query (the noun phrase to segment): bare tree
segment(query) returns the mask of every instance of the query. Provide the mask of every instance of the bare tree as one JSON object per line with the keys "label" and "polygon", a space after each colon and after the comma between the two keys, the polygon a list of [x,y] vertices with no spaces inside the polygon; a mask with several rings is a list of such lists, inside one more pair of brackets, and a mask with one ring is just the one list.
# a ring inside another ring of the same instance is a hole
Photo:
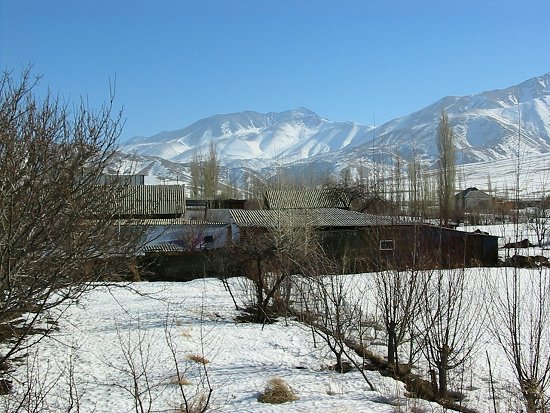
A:
{"label": "bare tree", "polygon": [[200,152],[195,152],[190,163],[191,187],[191,192],[192,196],[196,198],[200,196],[203,190],[202,175],[202,168],[203,164],[202,155]]}
{"label": "bare tree", "polygon": [[483,301],[482,296],[475,288],[471,280],[466,277],[466,272],[462,269],[457,270],[439,270],[434,273],[423,295],[422,310],[416,324],[422,352],[428,362],[432,372],[432,380],[435,392],[442,401],[448,398],[448,384],[450,371],[464,365],[474,352],[482,334],[483,313],[482,306]]}
{"label": "bare tree", "polygon": [[[412,326],[415,319],[419,316],[420,308],[430,276],[430,272],[412,268],[405,271],[389,270],[375,273],[374,278],[376,298],[382,321],[385,327],[387,335],[387,359],[389,367],[394,369],[395,373],[399,372],[399,347],[407,339],[412,340],[413,331]],[[412,356],[409,354],[409,364]]]}
{"label": "bare tree", "polygon": [[299,287],[303,308],[301,314],[302,318],[311,328],[314,334],[324,342],[335,357],[336,361],[334,368],[336,372],[345,373],[353,365],[361,374],[371,390],[374,390],[374,386],[367,376],[362,361],[357,360],[356,350],[364,358],[367,347],[366,327],[367,317],[362,300],[363,294],[359,293],[357,286],[349,283],[344,275],[336,274],[325,275],[321,273],[302,279]]}
{"label": "bare tree", "polygon": [[403,176],[402,160],[400,156],[396,153],[393,158],[394,160],[394,169],[392,179],[393,188],[392,193],[392,204],[396,207],[396,211],[400,213],[403,203],[403,181],[402,174]]}
{"label": "bare tree", "polygon": [[[4,73],[0,81],[0,329],[12,335],[8,346],[3,347],[0,362],[6,361],[17,352],[38,341],[41,335],[34,335],[32,340],[26,340],[32,332],[48,333],[48,329],[36,330],[36,326],[46,315],[55,318],[64,307],[95,286],[92,282],[111,274],[135,252],[141,235],[136,232],[125,233],[116,223],[115,199],[121,194],[116,185],[97,185],[114,152],[117,138],[120,132],[120,114],[112,117],[113,99],[98,111],[92,111],[83,102],[71,111],[55,97],[48,95],[39,100],[32,91],[39,80],[33,80],[27,69],[16,81],[9,72]],[[22,313],[30,313],[26,317],[16,320]]]}
{"label": "bare tree", "polygon": [[438,162],[438,182],[439,196],[440,222],[446,225],[451,217],[453,211],[456,168],[456,150],[454,140],[454,135],[446,112],[442,110],[437,131],[436,141],[439,155]]}
{"label": "bare tree", "polygon": [[211,142],[207,156],[205,159],[200,151],[195,152],[189,165],[191,178],[191,190],[192,196],[197,197],[203,196],[206,199],[212,199],[216,198],[218,190],[220,169],[216,146],[214,142]]}
{"label": "bare tree", "polygon": [[204,195],[206,199],[214,199],[217,195],[219,180],[219,161],[217,156],[217,152],[216,145],[212,142],[210,143],[208,155],[204,162],[203,172],[204,180]]}
{"label": "bare tree", "polygon": [[537,243],[540,248],[547,240],[550,233],[550,197],[545,194],[543,194],[532,208],[530,208],[527,216],[528,224],[528,228],[534,232],[537,239]]}
{"label": "bare tree", "polygon": [[548,405],[548,398],[546,394],[550,385],[550,271],[547,267],[521,272],[518,268],[507,269],[501,278],[497,278],[493,287],[493,309],[491,322],[492,330],[514,371],[519,388],[525,400],[526,409],[528,413],[547,411]]}
{"label": "bare tree", "polygon": [[421,180],[421,166],[418,157],[418,146],[411,130],[411,138],[412,142],[411,147],[411,157],[407,165],[408,189],[408,194],[409,214],[414,217],[420,216],[421,212],[421,202],[420,198],[422,185]]}
{"label": "bare tree", "polygon": [[246,276],[252,283],[254,292],[249,299],[255,322],[271,322],[273,318],[286,312],[291,287],[290,276],[294,274],[311,272],[310,266],[317,265],[317,259],[318,243],[312,227],[308,225],[307,218],[295,216],[296,211],[288,210],[280,210],[270,214],[271,221],[266,228],[249,229],[241,233],[241,237],[234,245],[231,251],[234,263],[244,270]]}

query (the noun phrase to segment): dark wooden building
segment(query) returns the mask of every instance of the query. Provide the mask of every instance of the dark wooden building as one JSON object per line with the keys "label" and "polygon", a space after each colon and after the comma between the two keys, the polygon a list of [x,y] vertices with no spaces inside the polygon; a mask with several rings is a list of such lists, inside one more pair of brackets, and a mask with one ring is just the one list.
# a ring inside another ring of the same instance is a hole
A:
{"label": "dark wooden building", "polygon": [[[402,270],[412,268],[423,269],[498,265],[498,238],[487,234],[466,232],[423,223],[403,220],[395,217],[366,214],[340,208],[340,204],[323,191],[272,191],[266,195],[266,204],[270,209],[242,209],[246,206],[242,201],[210,204],[206,201],[187,202],[185,210],[188,219],[196,214],[203,220],[199,227],[181,223],[177,240],[169,237],[170,231],[164,230],[162,243],[152,246],[146,254],[156,279],[189,279],[204,276],[228,275],[227,271],[231,267],[231,275],[242,275],[239,271],[245,272],[244,261],[233,255],[232,245],[248,242],[252,245],[274,231],[307,231],[315,236],[329,259],[340,272],[353,273],[393,269]],[[196,251],[181,247],[181,241],[186,233],[196,234],[198,227],[200,238],[209,247]],[[231,208],[222,210],[223,205]]]}
{"label": "dark wooden building", "polygon": [[343,263],[348,272],[356,272],[373,271],[387,269],[406,269],[415,268],[419,269],[494,266],[498,264],[498,237],[477,233],[470,233],[432,225],[417,223],[398,223],[389,225],[374,225],[359,227],[354,229],[332,228],[319,231],[327,251],[332,254],[332,258]]}
{"label": "dark wooden building", "polygon": [[498,237],[479,233],[471,233],[422,223],[401,221],[391,217],[366,214],[334,208],[316,209],[252,210],[219,210],[215,220],[230,224],[233,241],[256,237],[259,233],[288,228],[310,230],[317,236],[326,254],[346,272],[360,272],[385,269],[428,268],[442,268],[497,265],[498,259]]}

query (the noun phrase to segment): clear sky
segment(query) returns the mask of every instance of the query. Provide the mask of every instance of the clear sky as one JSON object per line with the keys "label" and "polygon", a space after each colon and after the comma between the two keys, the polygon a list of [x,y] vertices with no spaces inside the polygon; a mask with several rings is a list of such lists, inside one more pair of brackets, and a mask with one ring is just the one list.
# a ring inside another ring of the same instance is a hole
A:
{"label": "clear sky", "polygon": [[550,71],[550,0],[542,0],[257,0],[0,0],[0,68],[17,72],[31,63],[34,74],[42,75],[42,85],[70,100],[86,97],[93,106],[108,98],[110,81],[116,80],[116,105],[124,110],[125,126],[122,139],[138,135],[149,136],[162,131],[182,128],[197,120],[216,114],[244,111],[277,112],[304,106],[333,121],[351,121],[377,125],[420,109],[447,95],[466,95],[510,86]]}

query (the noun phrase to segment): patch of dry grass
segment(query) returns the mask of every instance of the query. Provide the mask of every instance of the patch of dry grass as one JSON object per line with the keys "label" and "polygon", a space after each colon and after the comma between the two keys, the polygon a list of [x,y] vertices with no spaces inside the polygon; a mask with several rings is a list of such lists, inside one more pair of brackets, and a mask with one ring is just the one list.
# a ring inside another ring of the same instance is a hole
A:
{"label": "patch of dry grass", "polygon": [[275,377],[268,380],[266,387],[258,399],[259,402],[273,404],[278,404],[298,400],[298,398],[292,389],[282,378]]}
{"label": "patch of dry grass", "polygon": [[200,392],[191,400],[187,403],[183,404],[177,409],[174,411],[177,413],[203,413],[208,410],[209,404],[209,398],[208,394],[204,392]]}
{"label": "patch of dry grass", "polygon": [[169,384],[176,385],[184,386],[189,385],[192,383],[185,377],[184,376],[178,377],[178,375],[175,375],[171,377],[169,381]]}
{"label": "patch of dry grass", "polygon": [[209,363],[209,360],[205,357],[203,355],[193,354],[189,354],[188,356],[187,354],[187,359],[197,363],[205,365]]}

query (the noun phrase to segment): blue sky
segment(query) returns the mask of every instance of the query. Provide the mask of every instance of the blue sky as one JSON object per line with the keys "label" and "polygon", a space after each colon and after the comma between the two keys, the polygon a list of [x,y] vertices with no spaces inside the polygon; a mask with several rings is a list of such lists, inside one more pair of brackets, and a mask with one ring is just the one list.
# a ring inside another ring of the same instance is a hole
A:
{"label": "blue sky", "polygon": [[68,101],[85,97],[94,107],[107,100],[110,82],[116,81],[116,106],[124,110],[125,126],[121,137],[148,136],[164,130],[175,130],[214,114],[244,111],[276,112],[303,106],[333,121],[351,121],[377,125],[422,108],[447,95],[466,95],[510,86],[550,71],[550,1],[470,0],[377,0],[154,0],[79,0],[0,0],[0,68],[17,72],[32,63],[33,73],[42,75],[41,89],[48,87]]}

